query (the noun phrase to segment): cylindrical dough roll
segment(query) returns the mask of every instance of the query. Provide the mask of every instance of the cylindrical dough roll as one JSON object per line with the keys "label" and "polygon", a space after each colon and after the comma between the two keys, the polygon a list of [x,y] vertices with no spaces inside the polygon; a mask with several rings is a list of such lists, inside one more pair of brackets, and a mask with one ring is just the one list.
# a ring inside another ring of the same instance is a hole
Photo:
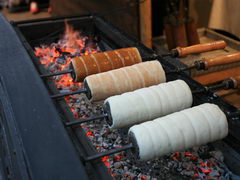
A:
{"label": "cylindrical dough roll", "polygon": [[167,116],[150,121],[131,127],[129,131],[130,139],[132,139],[136,148],[136,152],[138,157],[142,160],[148,160],[156,158],[171,152],[181,151],[192,147],[201,145],[221,139],[225,137],[228,133],[228,126],[227,119],[225,115],[218,106],[213,104],[206,103],[201,105],[168,115]]}
{"label": "cylindrical dough roll", "polygon": [[177,80],[169,82],[146,88],[139,89],[132,92],[128,92],[120,95],[110,97],[104,101],[104,108],[108,114],[109,118],[110,128],[120,128],[147,121],[178,111],[191,107],[193,101],[192,96],[191,90],[185,81],[181,80]]}
{"label": "cylindrical dough roll", "polygon": [[93,75],[86,77],[84,81],[85,86],[90,92],[92,101],[98,101],[103,100],[111,96],[120,94],[138,89],[150,86],[159,84],[166,81],[165,73],[161,65],[158,61],[148,61],[150,62],[145,62],[126,67],[114,70]]}
{"label": "cylindrical dough roll", "polygon": [[71,62],[72,62],[72,66],[74,70],[74,74],[73,78],[75,82],[82,81],[83,81],[86,76],[99,73],[101,72],[105,72],[110,70],[117,69],[123,67],[128,66],[142,62],[142,59],[139,52],[137,48],[133,47],[129,47],[131,48],[125,48],[104,52],[82,56],[73,58]]}

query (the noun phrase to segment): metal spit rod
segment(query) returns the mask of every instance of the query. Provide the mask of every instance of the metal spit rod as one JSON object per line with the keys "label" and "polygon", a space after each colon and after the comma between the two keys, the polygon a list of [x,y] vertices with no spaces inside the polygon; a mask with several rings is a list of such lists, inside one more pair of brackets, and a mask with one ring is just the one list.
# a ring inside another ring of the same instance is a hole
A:
{"label": "metal spit rod", "polygon": [[[194,69],[200,70],[204,69],[201,64],[203,63],[200,59],[199,61],[195,61],[194,65],[189,67],[182,68],[178,68],[174,70],[166,72],[166,74],[177,73],[178,73],[189,70]],[[51,73],[40,75],[41,78],[47,78],[55,76],[67,74],[72,73],[75,71],[72,69],[67,69],[69,70],[60,71],[55,73]],[[154,55],[156,56],[147,57],[143,58],[143,61],[146,61],[155,60],[161,57],[161,55]]]}
{"label": "metal spit rod", "polygon": [[[230,53],[224,56],[221,56],[213,58],[205,59],[207,58],[202,58],[201,60],[195,61],[193,65],[189,67],[182,68],[178,68],[174,70],[166,72],[166,74],[174,73],[178,73],[184,71],[192,69],[194,69],[194,68],[198,70],[205,70],[209,68],[221,65],[226,64],[237,62],[239,62],[240,60],[240,52],[235,52],[237,53]],[[75,71],[71,69],[68,70],[63,72],[58,72],[54,74],[50,74],[42,75],[42,77],[49,77],[62,74],[70,73]],[[146,57],[152,59],[156,59],[157,57],[161,57],[161,55],[155,55],[151,57]]]}
{"label": "metal spit rod", "polygon": [[[226,45],[225,41],[221,40],[219,41],[215,41],[215,42],[199,44],[191,46],[185,47],[178,47],[174,49],[172,49],[169,53],[160,55],[155,55],[147,57],[142,57],[143,61],[154,60],[162,57],[162,56],[181,57],[186,56],[190,54],[194,54],[209,51],[219,49],[223,49],[227,46]],[[71,69],[68,70],[50,74],[46,74],[40,75],[40,77],[45,78],[71,73],[74,71]],[[67,56],[69,57],[73,57],[75,56],[69,55]]]}
{"label": "metal spit rod", "polygon": [[[133,144],[134,143],[130,143],[128,144],[123,146],[123,147],[115,149],[110,150],[106,152],[98,153],[97,154],[86,157],[83,158],[85,162],[87,162],[95,160],[103,157],[106,156],[118,153],[123,151],[127,151],[128,150],[133,149],[135,148]],[[226,113],[225,111],[225,113],[229,119],[230,118],[240,116],[240,110],[237,111],[232,113]]]}
{"label": "metal spit rod", "polygon": [[[53,73],[43,74],[39,76],[42,78],[48,78],[50,77],[62,75],[72,73],[75,71],[73,69],[69,69],[67,70],[61,71]],[[157,59],[161,57],[161,55],[155,55],[151,56],[142,58],[143,61],[148,61]]]}
{"label": "metal spit rod", "polygon": [[204,86],[204,88],[195,90],[192,91],[192,94],[203,93],[203,92],[216,91],[226,89],[224,90],[231,89],[235,89],[236,87],[236,86],[234,78],[230,78],[228,79],[227,79],[218,84],[210,86]]}
{"label": "metal spit rod", "polygon": [[[106,156],[118,153],[124,151],[131,150],[129,149],[134,149],[134,145],[132,143],[128,143],[130,144],[124,145],[124,146],[120,148],[114,149],[104,152],[95,154],[96,155],[87,156],[89,157],[84,157],[84,161],[87,162],[95,160],[103,157]],[[240,110],[237,111],[233,113],[229,113],[231,114],[227,113],[227,114],[225,113],[228,117],[233,117],[240,116]]]}
{"label": "metal spit rod", "polygon": [[46,78],[54,76],[62,75],[72,73],[73,71],[73,69],[67,69],[69,70],[60,71],[55,73],[51,73],[40,75],[41,78]]}
{"label": "metal spit rod", "polygon": [[[207,87],[206,85],[204,88],[195,90],[192,90],[192,94],[205,93],[203,92],[215,91],[225,89],[233,89],[237,86],[235,82],[236,82],[234,78],[230,78],[225,80],[221,83]],[[78,125],[82,123],[89,122],[100,119],[103,119],[108,117],[108,114],[106,113],[102,114],[97,116],[86,118],[77,119],[76,121],[72,122],[66,122],[65,125],[66,127],[70,127],[76,125]]]}
{"label": "metal spit rod", "polygon": [[83,123],[96,120],[101,119],[108,117],[108,115],[107,114],[104,114],[96,116],[92,117],[86,118],[77,119],[76,121],[72,122],[66,122],[65,125],[67,127],[81,124],[82,123]]}
{"label": "metal spit rod", "polygon": [[240,110],[235,111],[237,112],[227,113],[226,114],[229,119],[230,118],[239,117],[240,119]]}
{"label": "metal spit rod", "polygon": [[123,146],[123,147],[115,149],[110,150],[106,152],[98,153],[94,155],[89,156],[84,158],[84,161],[89,162],[87,161],[92,161],[100,158],[106,156],[118,153],[124,151],[129,150],[134,148],[133,144],[131,143],[129,144]]}
{"label": "metal spit rod", "polygon": [[[194,65],[190,67],[182,68],[177,69],[172,71],[166,72],[166,74],[177,73],[182,72],[180,71],[184,71],[195,68],[200,69],[205,68],[204,62],[202,61],[196,61]],[[82,93],[86,93],[88,91],[84,88],[76,91],[66,93],[62,93],[54,95],[51,96],[52,99],[56,99],[71,95]]]}
{"label": "metal spit rod", "polygon": [[65,97],[66,96],[77,94],[84,93],[85,93],[88,91],[84,88],[82,88],[82,89],[70,92],[65,93],[61,93],[49,96],[53,99],[56,99]]}
{"label": "metal spit rod", "polygon": [[[215,91],[223,89],[232,89],[236,88],[235,85],[235,80],[234,82],[233,78],[232,78],[225,80],[221,83],[216,85],[208,86],[210,87],[205,86],[205,87],[201,89],[193,90],[192,93],[193,94],[201,93],[211,91]],[[53,99],[63,98],[63,97],[76,94],[85,93],[88,91],[84,88],[83,88],[79,90],[66,93],[62,93],[54,95],[49,96]]]}

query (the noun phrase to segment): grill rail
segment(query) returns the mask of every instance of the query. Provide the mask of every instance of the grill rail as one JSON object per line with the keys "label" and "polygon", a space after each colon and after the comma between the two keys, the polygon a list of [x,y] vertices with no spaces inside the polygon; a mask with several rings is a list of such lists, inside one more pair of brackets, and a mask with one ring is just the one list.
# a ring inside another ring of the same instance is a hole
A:
{"label": "grill rail", "polygon": [[[97,154],[82,129],[78,126],[71,126],[76,122],[66,104],[62,99],[57,102],[51,101],[48,90],[52,94],[57,94],[58,90],[54,87],[51,79],[41,79],[39,74],[47,74],[35,56],[32,48],[37,44],[45,41],[47,37],[52,40],[63,31],[64,17],[56,18],[50,18],[26,21],[12,22],[13,29],[1,15],[0,17],[0,33],[9,33],[7,37],[1,36],[0,38],[1,42],[11,42],[4,47],[0,47],[0,52],[7,52],[0,62],[0,72],[3,73],[4,82],[6,82],[6,88],[9,93],[11,103],[13,107],[14,116],[18,117],[16,120],[17,128],[23,141],[22,148],[26,162],[26,166],[29,173],[29,179],[43,179],[47,176],[53,179],[60,176],[70,179],[88,179],[90,173],[94,174],[89,179],[111,179],[105,166],[99,160],[91,161],[99,158],[103,154]],[[88,32],[90,37],[94,34],[101,37],[102,49],[113,49],[134,46],[138,48],[142,57],[157,56],[152,50],[148,49],[136,40],[95,14],[89,14],[81,16],[67,17],[70,23]],[[194,96],[194,105],[198,105],[206,102],[216,103],[225,112],[231,114],[236,113],[237,109],[223,101],[222,99],[211,92],[200,92]],[[193,91],[205,88],[202,85],[194,81],[183,72],[178,73],[172,73],[167,76],[167,81],[178,79],[182,79],[188,83]],[[157,57],[164,67],[166,71],[173,71],[180,68],[188,68],[176,59],[171,57],[162,57]],[[229,117],[229,127],[231,136],[240,139],[240,127],[239,118],[233,117]],[[36,88],[30,88],[28,84],[37,84]],[[54,156],[49,164],[49,153]],[[17,99],[24,96],[24,106],[23,105],[23,99],[19,100]],[[54,37],[50,38],[47,34],[53,34]],[[15,52],[15,54],[8,51],[10,49]],[[125,149],[131,149],[130,144]],[[13,169],[13,175],[18,171]],[[64,129],[64,124],[68,127],[72,127]],[[42,147],[48,148],[41,151]],[[52,146],[46,147],[47,143]],[[46,82],[46,87],[42,83]],[[85,164],[84,160],[89,162]],[[48,28],[50,24],[52,28]],[[50,128],[54,127],[54,131]],[[115,149],[111,152],[115,153]],[[39,158],[35,158],[37,154]],[[42,167],[46,168],[43,171]]]}

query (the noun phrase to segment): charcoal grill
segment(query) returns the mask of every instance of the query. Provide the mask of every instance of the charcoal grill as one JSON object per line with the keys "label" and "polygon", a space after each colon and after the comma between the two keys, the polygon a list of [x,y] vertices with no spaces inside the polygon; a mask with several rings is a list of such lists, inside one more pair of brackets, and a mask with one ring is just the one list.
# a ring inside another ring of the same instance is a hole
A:
{"label": "charcoal grill", "polygon": [[[97,154],[84,132],[79,126],[71,128],[64,128],[64,122],[71,122],[75,121],[71,112],[65,102],[61,100],[55,101],[51,101],[50,94],[57,94],[58,91],[51,79],[41,79],[40,75],[47,73],[41,65],[34,54],[33,48],[42,43],[51,43],[59,38],[59,36],[64,30],[64,19],[68,18],[68,22],[88,36],[93,37],[98,37],[98,44],[102,51],[134,46],[138,48],[142,57],[152,56],[156,54],[128,35],[100,16],[96,14],[89,14],[80,16],[51,18],[14,22],[8,23],[4,17],[0,15],[0,50],[1,54],[0,65],[0,97],[1,151],[0,167],[2,179],[80,179],[112,179],[103,163],[99,160],[85,162],[83,157],[89,157]],[[229,118],[229,123],[230,135],[223,141],[218,146],[223,149],[226,162],[232,170],[239,173],[240,161],[240,125],[238,117]],[[232,113],[236,112],[236,108],[221,100],[221,98],[210,92],[205,93],[199,93],[194,96],[194,106],[207,102],[215,103],[221,107],[225,112]],[[167,76],[167,81],[178,79],[182,79],[188,83],[192,90],[204,89],[202,85],[194,81],[187,75],[190,72],[173,74]],[[186,67],[175,58],[169,57],[159,57],[158,59],[162,64],[166,70],[173,70],[179,68]]]}

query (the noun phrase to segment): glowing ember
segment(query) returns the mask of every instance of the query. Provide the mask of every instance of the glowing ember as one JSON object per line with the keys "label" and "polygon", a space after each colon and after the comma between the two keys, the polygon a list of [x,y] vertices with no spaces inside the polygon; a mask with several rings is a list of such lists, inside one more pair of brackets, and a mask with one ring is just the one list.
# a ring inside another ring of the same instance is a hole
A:
{"label": "glowing ember", "polygon": [[208,168],[204,169],[206,168],[200,168],[203,173],[207,174],[211,172],[213,171],[210,169],[206,169]]}
{"label": "glowing ember", "polygon": [[102,156],[102,161],[105,162],[111,157],[109,156],[104,156],[103,158]]}
{"label": "glowing ember", "polygon": [[112,177],[116,177],[116,174],[110,173]]}
{"label": "glowing ember", "polygon": [[[159,178],[166,179],[175,179],[174,174],[178,173],[190,179],[220,179],[223,175],[224,170],[220,168],[222,164],[222,161],[212,157],[208,159],[203,159],[197,151],[193,150],[189,152],[176,152],[153,161],[145,162],[141,163],[134,160],[133,157],[124,152],[116,154],[110,156],[106,156],[101,159],[102,161],[108,169],[109,173],[116,179],[155,179]],[[57,43],[53,43],[49,46],[43,45],[40,47],[35,48],[35,53],[48,72],[55,72],[68,69],[72,56],[78,56],[91,54],[99,51],[99,49],[96,45],[93,40],[85,36],[82,36],[80,32],[74,31],[74,29],[66,23],[66,28],[65,33],[61,39]],[[103,120],[99,120],[88,123],[84,123],[79,126],[85,130],[86,134],[93,144],[98,152],[104,152],[110,150],[108,149],[123,147],[121,146],[129,142],[121,137],[118,130],[109,131],[109,128]],[[71,95],[64,98],[75,118],[84,118],[103,113],[102,109],[102,105],[91,105],[80,95]],[[53,77],[55,83],[60,92],[67,92],[74,91],[81,88],[82,83],[74,83],[69,74]]]}
{"label": "glowing ember", "polygon": [[192,154],[188,152],[185,152],[185,156],[192,156]]}
{"label": "glowing ember", "polygon": [[[87,55],[98,52],[100,51],[98,47],[92,42],[93,40],[85,36],[81,36],[80,32],[73,29],[73,27],[66,23],[65,24],[65,32],[62,38],[56,43],[54,43],[49,46],[43,45],[40,47],[36,47],[35,50],[35,54],[40,60],[41,64],[43,64],[51,73],[68,69],[71,61],[71,57],[69,56],[78,56]],[[57,88],[63,89],[69,86],[71,91],[78,89],[81,84],[82,83],[74,83],[72,79],[69,74],[54,77],[55,82],[57,86]]]}
{"label": "glowing ember", "polygon": [[85,45],[84,41],[80,39],[82,38],[81,37],[79,31],[75,31],[73,28],[73,26],[69,26],[65,20],[65,26],[66,28],[64,36],[62,40],[62,41],[66,41],[63,43],[65,44],[64,49],[67,52],[71,53],[75,53],[77,49],[84,49]]}
{"label": "glowing ember", "polygon": [[195,177],[199,177],[199,174],[197,173],[194,174]]}
{"label": "glowing ember", "polygon": [[[192,151],[194,152],[180,152],[182,153],[176,152],[172,154],[172,158],[177,164],[181,164],[181,173],[186,175],[190,175],[196,177],[193,179],[197,178],[204,179],[219,179],[219,178],[221,175],[220,171],[218,171],[219,169],[219,163],[220,163],[217,159],[213,158],[212,157],[203,161],[203,160],[200,156],[200,154],[196,151]],[[211,153],[218,153],[218,155],[220,155],[219,152],[214,152],[214,151]],[[176,165],[177,167],[179,166],[177,165]]]}
{"label": "glowing ember", "polygon": [[94,136],[94,135],[92,131],[89,131],[85,134],[88,136]]}
{"label": "glowing ember", "polygon": [[192,155],[191,160],[193,160],[193,161],[198,159],[198,157],[197,156],[193,156]]}
{"label": "glowing ember", "polygon": [[114,156],[114,160],[116,161],[120,161],[123,157],[123,155],[119,154],[115,155]]}
{"label": "glowing ember", "polygon": [[[106,167],[110,167],[110,165],[111,165],[109,161],[110,157],[108,156],[104,156],[102,159],[102,163],[103,161]],[[109,168],[109,170],[110,170],[110,169]]]}
{"label": "glowing ember", "polygon": [[106,167],[110,167],[111,163],[107,161],[105,162],[104,163]]}
{"label": "glowing ember", "polygon": [[174,158],[172,159],[177,161],[180,156],[180,152],[175,152],[173,157]]}

